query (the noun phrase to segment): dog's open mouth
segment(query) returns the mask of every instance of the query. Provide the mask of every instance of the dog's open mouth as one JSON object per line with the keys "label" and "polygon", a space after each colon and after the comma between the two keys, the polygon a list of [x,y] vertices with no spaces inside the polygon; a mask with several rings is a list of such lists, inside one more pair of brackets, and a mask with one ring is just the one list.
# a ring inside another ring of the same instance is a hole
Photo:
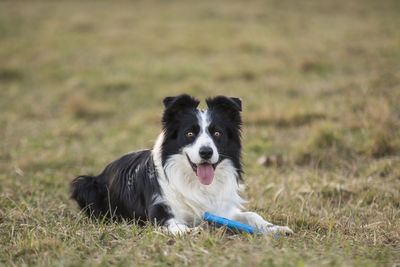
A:
{"label": "dog's open mouth", "polygon": [[200,182],[205,185],[209,185],[212,183],[214,176],[214,171],[216,167],[217,164],[213,164],[205,162],[206,163],[197,164],[193,163],[190,159],[188,155],[186,154],[187,159],[193,170],[196,174],[198,177]]}

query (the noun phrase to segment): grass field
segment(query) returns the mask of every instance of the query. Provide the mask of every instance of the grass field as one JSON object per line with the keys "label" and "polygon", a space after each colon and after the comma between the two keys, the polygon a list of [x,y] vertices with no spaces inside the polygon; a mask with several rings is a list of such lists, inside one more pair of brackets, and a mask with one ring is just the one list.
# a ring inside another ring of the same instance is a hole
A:
{"label": "grass field", "polygon": [[[0,265],[108,265],[129,266],[136,265],[309,266],[334,265],[392,266],[400,262],[400,1],[317,1],[236,1],[0,1]],[[258,212],[271,222],[290,226],[295,232],[293,236],[276,239],[265,236],[230,235],[221,230],[172,237],[151,226],[141,228],[136,225],[92,222],[79,212],[76,204],[69,199],[68,184],[78,174],[98,174],[108,162],[129,151],[151,147],[159,132],[163,97],[186,92],[200,98],[221,94],[242,98],[244,123],[243,140],[246,190],[242,193],[249,201],[248,208]]]}

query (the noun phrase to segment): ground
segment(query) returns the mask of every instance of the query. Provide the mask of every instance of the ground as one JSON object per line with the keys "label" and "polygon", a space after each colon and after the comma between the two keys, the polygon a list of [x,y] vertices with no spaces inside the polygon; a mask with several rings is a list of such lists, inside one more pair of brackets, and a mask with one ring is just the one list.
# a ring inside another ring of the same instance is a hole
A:
{"label": "ground", "polygon": [[[375,266],[400,264],[400,1],[317,1],[237,1],[160,1],[0,1],[0,265],[11,265],[229,265],[249,266],[258,265],[311,266],[332,265],[366,265]],[[219,94],[239,97],[243,100],[244,195],[249,201],[246,207],[259,213],[271,222],[290,226],[296,233],[289,237],[230,235],[222,230],[172,237],[151,226],[143,227],[126,223],[93,222],[86,218],[69,197],[68,184],[77,174],[98,174],[108,162],[127,152],[152,146],[159,132],[163,96],[190,93],[200,99]]]}

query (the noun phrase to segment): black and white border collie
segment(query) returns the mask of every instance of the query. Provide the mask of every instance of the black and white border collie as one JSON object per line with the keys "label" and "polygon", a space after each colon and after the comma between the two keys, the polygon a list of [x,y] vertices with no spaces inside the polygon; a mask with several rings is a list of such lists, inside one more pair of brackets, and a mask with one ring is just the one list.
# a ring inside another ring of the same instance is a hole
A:
{"label": "black and white border collie", "polygon": [[97,176],[79,176],[71,182],[72,198],[76,200],[81,208],[86,210],[89,216],[100,218],[108,217],[119,218],[141,222],[149,221],[165,227],[170,233],[177,234],[189,231],[202,223],[202,215],[206,212],[264,229],[271,233],[279,232],[292,233],[289,227],[273,225],[254,212],[242,212],[244,201],[239,195],[242,170],[241,161],[241,99],[222,96],[206,99],[208,110],[197,110],[199,101],[186,94],[174,97],[168,97],[163,100],[165,108],[162,119],[163,129],[156,142],[153,149],[133,152],[125,155],[110,164]]}

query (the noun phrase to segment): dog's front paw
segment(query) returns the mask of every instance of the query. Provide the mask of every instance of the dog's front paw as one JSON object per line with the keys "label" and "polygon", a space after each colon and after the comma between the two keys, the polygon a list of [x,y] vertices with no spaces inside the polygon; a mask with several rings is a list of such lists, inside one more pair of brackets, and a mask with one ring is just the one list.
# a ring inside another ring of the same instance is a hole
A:
{"label": "dog's front paw", "polygon": [[190,227],[185,224],[174,221],[176,220],[170,219],[163,228],[163,230],[167,232],[176,236],[181,235],[188,233],[193,234],[197,234],[201,232],[202,228],[200,227]]}
{"label": "dog's front paw", "polygon": [[171,224],[170,226],[169,224],[167,228],[166,226],[166,231],[176,236],[178,235],[182,235],[183,234],[191,231],[191,228],[183,224]]}
{"label": "dog's front paw", "polygon": [[262,226],[262,229],[268,233],[274,234],[277,233],[282,233],[286,235],[290,235],[294,233],[289,227],[285,226],[279,226],[268,223]]}

